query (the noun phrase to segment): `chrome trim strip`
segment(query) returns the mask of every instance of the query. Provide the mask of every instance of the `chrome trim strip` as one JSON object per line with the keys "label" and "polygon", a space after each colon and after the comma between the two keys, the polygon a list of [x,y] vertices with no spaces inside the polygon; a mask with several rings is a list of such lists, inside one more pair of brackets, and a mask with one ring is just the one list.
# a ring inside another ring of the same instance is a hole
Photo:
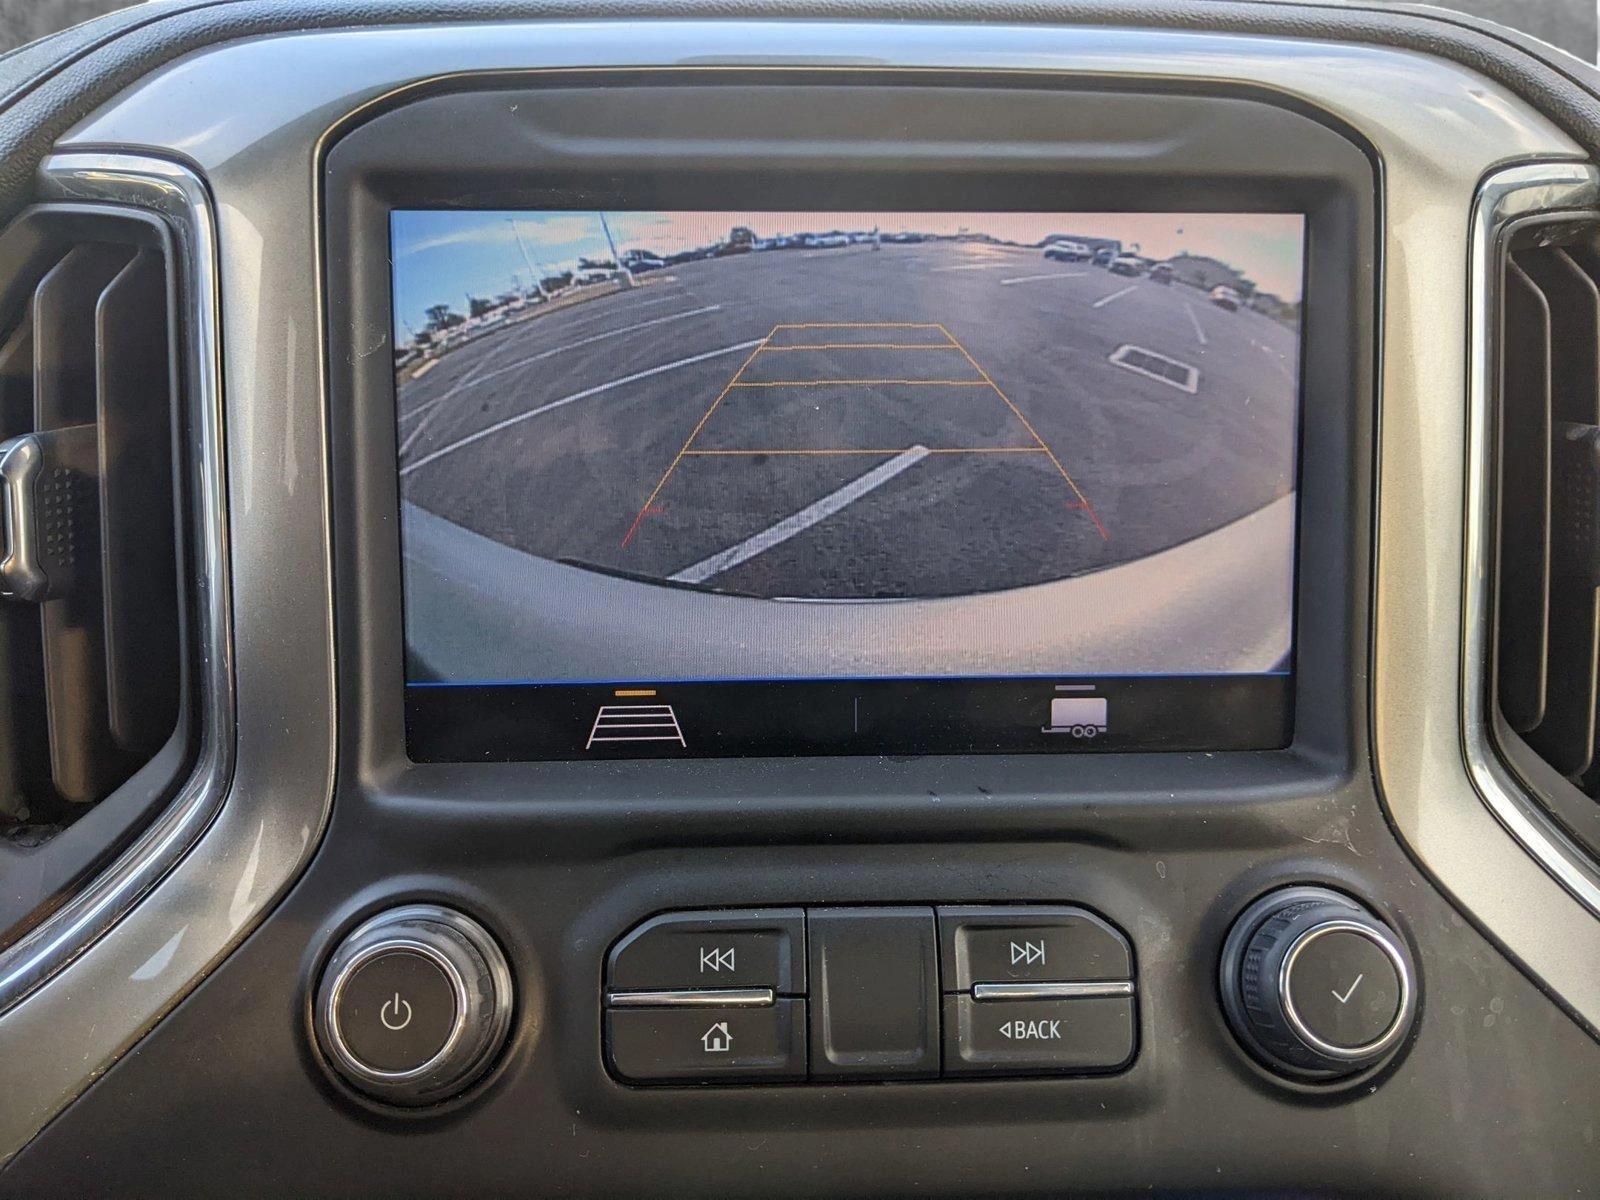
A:
{"label": "chrome trim strip", "polygon": [[1467,771],[1480,798],[1505,828],[1554,878],[1594,914],[1600,917],[1600,871],[1510,774],[1491,744],[1487,670],[1493,633],[1490,580],[1494,533],[1493,449],[1495,337],[1492,321],[1498,298],[1497,267],[1500,235],[1509,222],[1527,216],[1600,206],[1600,171],[1586,164],[1544,163],[1507,168],[1486,179],[1478,193],[1472,211],[1470,240],[1467,468],[1464,542],[1461,683],[1462,745]]}
{"label": "chrome trim strip", "polygon": [[195,767],[174,800],[112,865],[83,886],[63,907],[0,954],[0,1015],[17,1004],[111,929],[191,848],[221,808],[232,777],[235,744],[229,579],[222,438],[223,413],[218,338],[217,240],[209,196],[202,181],[188,169],[161,159],[129,155],[60,155],[47,160],[41,172],[46,199],[102,202],[148,209],[165,218],[172,233],[181,285],[178,289],[193,456],[191,511],[195,539],[188,548],[188,567],[197,585],[191,621],[198,668],[195,698],[198,745]]}
{"label": "chrome trim strip", "polygon": [[776,994],[773,988],[739,988],[613,992],[606,996],[606,1006],[614,1008],[670,1007],[767,1007],[776,1004]]}
{"label": "chrome trim strip", "polygon": [[979,983],[972,986],[972,999],[978,1002],[1000,1002],[1038,1000],[1064,1000],[1134,996],[1136,988],[1133,980],[1119,981],[1097,981],[1018,983]]}

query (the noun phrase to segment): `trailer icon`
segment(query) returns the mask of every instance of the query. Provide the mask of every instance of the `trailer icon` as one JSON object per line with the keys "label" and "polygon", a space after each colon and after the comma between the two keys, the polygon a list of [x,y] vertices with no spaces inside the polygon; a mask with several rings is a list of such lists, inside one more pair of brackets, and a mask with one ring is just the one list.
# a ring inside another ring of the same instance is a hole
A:
{"label": "trailer icon", "polygon": [[1050,724],[1041,730],[1046,733],[1065,734],[1082,739],[1090,739],[1107,732],[1108,705],[1105,697],[1079,696],[1052,698],[1050,705]]}

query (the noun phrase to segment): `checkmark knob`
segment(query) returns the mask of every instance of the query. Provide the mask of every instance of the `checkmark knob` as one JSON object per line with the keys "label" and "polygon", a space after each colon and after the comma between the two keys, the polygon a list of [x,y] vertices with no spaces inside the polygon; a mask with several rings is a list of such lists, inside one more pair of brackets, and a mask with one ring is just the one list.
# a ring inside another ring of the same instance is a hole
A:
{"label": "checkmark knob", "polygon": [[1356,1074],[1381,1062],[1400,1045],[1416,1011],[1416,970],[1405,941],[1394,929],[1357,900],[1323,887],[1293,887],[1271,893],[1242,913],[1227,941],[1222,962],[1222,997],[1229,1021],[1247,1050],[1274,1070],[1296,1078],[1328,1080]]}

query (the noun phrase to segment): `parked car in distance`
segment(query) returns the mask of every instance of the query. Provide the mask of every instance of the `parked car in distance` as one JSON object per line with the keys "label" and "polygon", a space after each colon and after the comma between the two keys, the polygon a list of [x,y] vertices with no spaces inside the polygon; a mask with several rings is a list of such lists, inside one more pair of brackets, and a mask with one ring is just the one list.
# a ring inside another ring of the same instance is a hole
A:
{"label": "parked car in distance", "polygon": [[1242,301],[1240,294],[1234,289],[1225,285],[1220,285],[1213,288],[1209,294],[1211,302],[1218,307],[1231,311],[1236,311],[1240,308]]}
{"label": "parked car in distance", "polygon": [[1170,285],[1174,279],[1173,269],[1169,263],[1161,262],[1153,265],[1148,272],[1148,278],[1153,282],[1165,285]]}
{"label": "parked car in distance", "polygon": [[1124,254],[1115,256],[1107,266],[1112,274],[1136,277],[1144,273],[1145,261],[1137,255]]}
{"label": "parked car in distance", "polygon": [[1092,261],[1096,266],[1109,267],[1118,256],[1116,250],[1109,246],[1103,246],[1095,250]]}
{"label": "parked car in distance", "polygon": [[655,257],[642,255],[626,259],[625,263],[629,271],[634,274],[638,274],[663,268],[667,265],[665,261]]}
{"label": "parked car in distance", "polygon": [[588,268],[577,271],[571,283],[576,286],[584,286],[611,281],[615,276],[617,271],[613,268]]}
{"label": "parked car in distance", "polygon": [[1095,255],[1090,247],[1082,243],[1071,241],[1057,241],[1046,247],[1043,253],[1047,260],[1078,263],[1090,260]]}

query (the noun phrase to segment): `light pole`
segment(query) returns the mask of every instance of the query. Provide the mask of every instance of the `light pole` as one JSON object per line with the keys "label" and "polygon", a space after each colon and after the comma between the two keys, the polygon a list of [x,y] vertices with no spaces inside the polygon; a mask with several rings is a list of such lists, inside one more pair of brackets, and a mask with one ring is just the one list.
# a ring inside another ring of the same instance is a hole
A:
{"label": "light pole", "polygon": [[535,289],[542,298],[549,299],[543,285],[542,268],[536,269],[521,235],[519,226],[514,218],[508,217],[506,219],[511,227],[528,271],[535,281]]}
{"label": "light pole", "polygon": [[624,287],[630,287],[634,286],[635,281],[631,272],[624,263],[618,251],[604,211],[597,214],[609,247],[613,263],[617,266],[624,280]]}

